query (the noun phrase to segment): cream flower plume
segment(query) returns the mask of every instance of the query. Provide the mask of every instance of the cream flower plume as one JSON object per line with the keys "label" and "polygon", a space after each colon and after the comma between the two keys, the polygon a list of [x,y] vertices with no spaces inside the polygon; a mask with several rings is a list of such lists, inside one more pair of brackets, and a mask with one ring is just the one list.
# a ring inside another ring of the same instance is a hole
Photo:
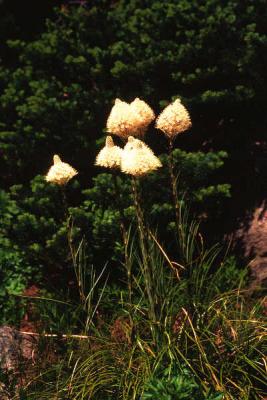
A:
{"label": "cream flower plume", "polygon": [[107,121],[107,130],[108,132],[119,136],[124,139],[125,139],[132,135],[139,136],[143,135],[149,124],[155,117],[153,110],[143,101],[137,98],[130,104],[117,99],[116,99],[113,107]]}
{"label": "cream flower plume", "polygon": [[120,166],[122,150],[120,147],[114,145],[114,144],[113,140],[111,136],[107,136],[106,141],[105,147],[98,153],[95,164],[99,166],[110,168],[119,168]]}
{"label": "cream flower plume", "polygon": [[107,121],[107,132],[120,136],[122,138],[126,138],[134,132],[136,131],[136,126],[138,123],[138,117],[136,113],[132,110],[129,104],[118,99],[116,99],[113,107]]}
{"label": "cream flower plume", "polygon": [[78,172],[68,164],[61,161],[60,157],[58,155],[54,155],[53,160],[54,164],[49,170],[45,178],[47,182],[54,183],[58,185],[64,185],[72,178],[76,175],[78,174]]}
{"label": "cream flower plume", "polygon": [[162,166],[160,160],[156,157],[151,149],[143,142],[130,136],[127,143],[124,148],[122,153],[121,164],[121,168],[122,172],[136,176],[141,176],[146,174]]}
{"label": "cream flower plume", "polygon": [[149,124],[155,119],[155,115],[153,110],[151,108],[145,101],[141,100],[137,98],[132,102],[131,101],[130,106],[133,111],[139,116],[139,126],[138,130],[142,136],[145,132]]}
{"label": "cream flower plume", "polygon": [[159,116],[156,121],[156,128],[162,130],[170,139],[175,138],[176,135],[190,128],[192,125],[189,113],[186,109],[181,103],[179,98],[165,108]]}

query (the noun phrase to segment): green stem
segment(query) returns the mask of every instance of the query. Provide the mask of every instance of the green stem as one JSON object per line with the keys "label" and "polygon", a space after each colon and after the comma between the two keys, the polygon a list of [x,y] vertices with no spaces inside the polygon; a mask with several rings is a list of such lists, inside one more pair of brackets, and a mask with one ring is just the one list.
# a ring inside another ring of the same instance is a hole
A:
{"label": "green stem", "polygon": [[125,263],[127,274],[128,294],[129,296],[129,304],[132,304],[132,289],[131,262],[128,253],[128,238],[127,227],[126,229],[127,224],[123,209],[123,201],[122,194],[119,187],[118,181],[118,177],[116,173],[116,171],[112,171],[113,183],[114,183],[115,195],[117,203],[117,210],[119,211],[120,219],[120,228],[124,250],[124,255]]}
{"label": "green stem", "polygon": [[64,213],[66,219],[67,235],[67,240],[71,258],[73,266],[77,281],[78,287],[79,295],[82,301],[86,300],[85,299],[82,286],[80,269],[79,268],[79,262],[77,266],[76,257],[76,250],[73,243],[72,234],[73,225],[71,215],[69,214],[68,207],[67,197],[66,195],[65,186],[61,186],[61,190],[62,198]]}
{"label": "green stem", "polygon": [[177,185],[177,179],[174,172],[173,146],[173,141],[170,137],[169,141],[168,154],[168,164],[170,179],[173,199],[175,212],[175,222],[179,241],[179,245],[181,250],[181,255],[183,254],[184,240],[183,236],[183,232],[181,222],[181,208],[178,196]]}
{"label": "green stem", "polygon": [[137,178],[133,176],[132,179],[132,188],[134,203],[137,219],[139,235],[143,262],[144,268],[144,273],[146,289],[150,306],[150,312],[152,321],[155,326],[156,322],[156,317],[155,306],[151,290],[152,285],[153,274],[150,267],[148,247],[147,243],[148,235],[144,222],[144,218],[143,211],[141,205],[141,201],[138,188],[138,182]]}
{"label": "green stem", "polygon": [[169,149],[168,158],[168,164],[170,179],[171,183],[172,193],[174,203],[176,220],[176,224],[178,233],[179,233],[180,219],[179,204],[177,188],[177,180],[175,176],[174,169],[173,150],[173,143],[172,139],[169,139],[169,146],[168,151]]}

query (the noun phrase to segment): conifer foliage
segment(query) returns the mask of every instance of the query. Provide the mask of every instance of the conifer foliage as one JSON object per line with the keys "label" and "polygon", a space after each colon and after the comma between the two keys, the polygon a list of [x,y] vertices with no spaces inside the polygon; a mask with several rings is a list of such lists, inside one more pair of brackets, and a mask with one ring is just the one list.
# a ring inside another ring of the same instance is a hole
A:
{"label": "conifer foliage", "polygon": [[[114,236],[116,213],[107,199],[112,188],[112,182],[106,173],[95,176],[99,170],[93,166],[95,158],[102,146],[106,119],[116,98],[124,99],[129,104],[139,96],[151,106],[157,115],[172,101],[180,97],[194,121],[191,132],[179,134],[174,145],[181,148],[174,153],[179,171],[180,190],[187,193],[187,198],[195,207],[196,212],[206,218],[219,216],[224,202],[230,195],[230,183],[245,182],[250,173],[248,159],[251,154],[251,144],[264,138],[266,121],[265,104],[267,38],[266,31],[267,14],[265,0],[226,0],[209,0],[202,2],[195,0],[130,0],[92,0],[84,7],[70,4],[55,11],[54,18],[47,22],[45,31],[33,41],[9,40],[8,45],[13,54],[12,66],[2,61],[0,65],[0,127],[1,211],[0,236],[1,241],[17,248],[22,258],[32,265],[49,265],[61,258],[65,232],[64,211],[58,206],[60,195],[56,187],[48,188],[41,176],[47,173],[53,154],[58,154],[80,173],[71,184],[75,189],[68,202],[77,225],[77,235],[86,235],[96,252],[104,240]],[[168,195],[164,189],[165,178],[160,171],[158,177],[161,187],[153,193],[149,193],[147,206],[149,217],[157,222],[157,217],[164,210],[167,223],[171,223]],[[167,140],[150,124],[147,134],[153,149],[167,146]],[[228,151],[228,174],[216,173],[226,157]],[[127,215],[131,218],[131,208],[127,209],[128,201],[124,183],[121,188]],[[198,151],[205,145],[205,149],[221,151],[217,153]],[[99,195],[104,192],[106,199]]]}

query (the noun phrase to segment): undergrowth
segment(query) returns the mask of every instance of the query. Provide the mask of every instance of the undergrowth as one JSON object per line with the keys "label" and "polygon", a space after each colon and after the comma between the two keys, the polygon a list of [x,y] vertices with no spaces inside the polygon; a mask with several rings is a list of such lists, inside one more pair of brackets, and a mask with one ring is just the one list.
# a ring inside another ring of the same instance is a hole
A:
{"label": "undergrowth", "polygon": [[[41,342],[53,342],[58,353],[53,364],[45,362],[45,354],[41,368],[35,365],[33,377],[23,389],[20,399],[71,399],[144,400],[149,399],[172,400],[180,399],[201,400],[240,399],[249,400],[263,398],[266,381],[266,365],[264,343],[266,336],[262,303],[251,299],[245,288],[247,274],[236,268],[234,257],[222,256],[222,251],[216,246],[206,250],[196,221],[190,221],[187,213],[181,209],[183,242],[179,252],[183,254],[183,264],[170,260],[155,234],[150,232],[146,239],[148,248],[150,275],[146,272],[138,235],[133,235],[128,242],[128,263],[130,263],[132,292],[130,298],[125,275],[125,281],[112,288],[106,285],[108,279],[104,269],[100,276],[96,276],[92,267],[87,265],[83,255],[85,243],[81,243],[76,254],[77,279],[80,298],[79,303],[48,301],[44,299],[34,300],[43,324],[43,331],[57,334],[56,338],[43,336]],[[63,321],[58,330],[55,326],[61,314]]]}

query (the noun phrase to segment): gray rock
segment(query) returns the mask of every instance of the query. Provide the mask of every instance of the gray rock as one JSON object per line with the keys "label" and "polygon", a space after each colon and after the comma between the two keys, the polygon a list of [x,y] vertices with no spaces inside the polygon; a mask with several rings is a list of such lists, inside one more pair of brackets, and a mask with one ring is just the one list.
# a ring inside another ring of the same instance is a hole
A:
{"label": "gray rock", "polygon": [[14,328],[7,326],[2,326],[0,329],[0,365],[1,369],[9,371],[17,369],[21,361],[29,361],[34,359],[34,355],[36,351],[37,343],[36,338],[30,335],[25,334],[20,332]]}
{"label": "gray rock", "polygon": [[250,289],[252,290],[265,289],[267,281],[267,202],[263,201],[259,206],[254,208],[249,214],[245,221],[241,224],[239,229],[234,233],[233,238],[234,245],[236,243],[242,246],[244,257],[248,260],[251,273],[251,278]]}

